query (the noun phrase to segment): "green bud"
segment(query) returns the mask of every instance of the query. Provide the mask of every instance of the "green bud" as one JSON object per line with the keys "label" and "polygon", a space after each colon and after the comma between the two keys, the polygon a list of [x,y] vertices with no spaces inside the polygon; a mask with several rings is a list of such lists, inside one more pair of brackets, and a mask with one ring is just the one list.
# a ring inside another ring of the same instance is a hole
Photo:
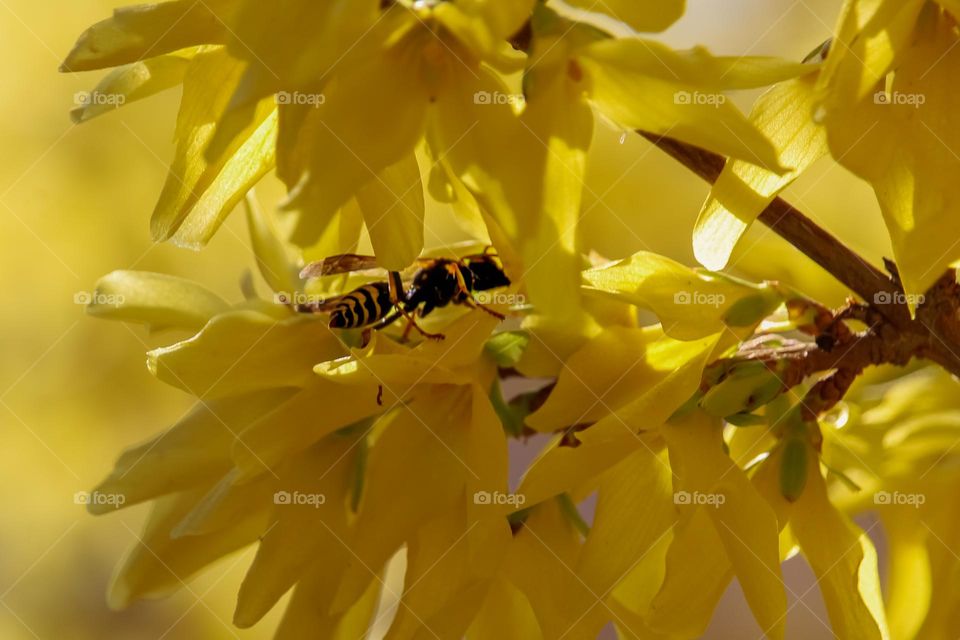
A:
{"label": "green bud", "polygon": [[780,476],[780,490],[784,498],[790,502],[796,501],[801,495],[806,483],[808,445],[803,439],[791,438],[784,442],[784,447],[781,461]]}
{"label": "green bud", "polygon": [[749,427],[763,425],[767,423],[766,417],[746,412],[731,414],[725,418],[726,422],[738,427]]}
{"label": "green bud", "polygon": [[748,412],[775,398],[782,386],[780,379],[761,362],[747,362],[735,366],[725,378],[706,392],[699,405],[710,415],[725,418],[734,414]]}
{"label": "green bud", "polygon": [[735,302],[729,307],[724,315],[724,321],[727,325],[735,327],[743,327],[755,325],[773,312],[780,301],[762,292],[741,298]]}
{"label": "green bud", "polygon": [[521,358],[530,341],[530,335],[524,331],[507,331],[496,334],[486,342],[484,350],[500,368],[510,368],[515,366]]}

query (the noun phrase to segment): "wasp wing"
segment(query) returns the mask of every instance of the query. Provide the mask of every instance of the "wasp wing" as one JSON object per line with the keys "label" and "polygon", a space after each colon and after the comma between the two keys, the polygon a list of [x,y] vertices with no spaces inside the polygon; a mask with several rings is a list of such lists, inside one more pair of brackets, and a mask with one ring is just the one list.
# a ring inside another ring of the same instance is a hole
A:
{"label": "wasp wing", "polygon": [[352,272],[377,268],[377,262],[375,256],[352,254],[341,254],[327,257],[323,260],[310,263],[301,270],[300,277],[304,279]]}
{"label": "wasp wing", "polygon": [[[300,278],[303,279],[378,269],[382,270],[374,256],[355,254],[340,254],[328,257],[323,260],[310,263],[303,268],[300,273]],[[405,276],[409,276],[419,267],[431,264],[435,261],[430,258],[417,258],[412,267],[400,272]]]}

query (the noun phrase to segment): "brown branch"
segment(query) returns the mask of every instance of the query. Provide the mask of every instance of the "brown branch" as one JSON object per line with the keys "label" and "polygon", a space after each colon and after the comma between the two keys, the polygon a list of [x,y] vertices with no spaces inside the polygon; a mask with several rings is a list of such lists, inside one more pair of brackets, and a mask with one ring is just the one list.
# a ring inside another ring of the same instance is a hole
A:
{"label": "brown branch", "polygon": [[[878,294],[886,294],[891,300],[902,300],[902,291],[897,282],[869,263],[791,205],[779,197],[771,202],[759,216],[759,220],[823,268],[868,303],[877,299]],[[725,164],[725,159],[717,154],[671,138],[640,131],[641,135],[702,178],[712,184],[717,180]],[[889,305],[884,314],[899,322],[909,321],[909,314],[905,305]]]}
{"label": "brown branch", "polygon": [[[918,306],[915,318],[911,318],[894,263],[885,261],[893,277],[883,273],[780,197],[773,200],[758,217],[760,221],[818,264],[865,301],[873,313],[881,315],[888,324],[913,337],[918,350],[914,355],[929,359],[960,377],[960,292],[956,284],[955,273],[952,269],[926,294],[924,303]],[[717,154],[671,138],[639,131],[640,134],[699,176],[712,184],[717,180],[725,164],[724,158]]]}

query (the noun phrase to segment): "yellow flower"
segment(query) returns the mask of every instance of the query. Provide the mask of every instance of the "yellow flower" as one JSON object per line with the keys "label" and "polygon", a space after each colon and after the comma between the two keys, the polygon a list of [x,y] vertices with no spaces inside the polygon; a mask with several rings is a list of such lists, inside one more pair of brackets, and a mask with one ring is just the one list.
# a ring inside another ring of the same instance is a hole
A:
{"label": "yellow flower", "polygon": [[[577,233],[584,176],[596,112],[617,126],[675,137],[767,168],[782,170],[770,142],[725,99],[724,91],[762,86],[807,72],[805,67],[772,59],[714,57],[700,48],[681,53],[640,37],[620,38],[560,15],[532,0],[393,3],[289,0],[274,3],[222,0],[199,7],[180,1],[121,10],[83,35],[63,65],[69,71],[123,65],[102,82],[96,91],[131,101],[183,83],[183,95],[177,124],[175,160],[151,221],[154,237],[195,248],[205,244],[246,192],[273,168],[290,189],[286,207],[300,211],[293,239],[304,248],[320,243],[330,249],[331,229],[349,229],[333,252],[349,251],[359,232],[354,221],[362,215],[381,266],[392,269],[407,267],[424,247],[424,175],[435,199],[457,201],[457,210],[473,222],[477,233],[492,238],[525,286],[542,324],[577,326],[584,335],[596,330],[579,309],[580,248]],[[683,3],[614,3],[600,9],[640,30],[661,30],[680,15]],[[96,103],[75,116],[85,120],[106,110]],[[523,71],[523,87],[516,87],[516,71]]]}
{"label": "yellow flower", "polygon": [[[403,593],[403,611],[394,622],[395,628],[414,635],[428,619],[431,626],[470,624],[453,613],[489,583],[511,536],[504,509],[477,499],[477,495],[507,495],[507,452],[504,430],[488,397],[496,366],[483,347],[497,320],[478,312],[464,316],[446,328],[447,341],[403,346],[378,333],[366,348],[349,350],[319,318],[295,313],[286,306],[254,298],[233,307],[194,283],[155,274],[117,271],[100,281],[95,299],[121,302],[91,306],[91,312],[104,317],[150,324],[151,329],[201,330],[190,338],[148,353],[148,368],[160,379],[198,397],[197,407],[169,430],[123,454],[111,475],[94,490],[99,494],[123,494],[124,506],[156,501],[139,544],[129,554],[111,587],[110,602],[121,607],[138,598],[170,591],[211,562],[259,539],[258,553],[240,590],[235,620],[242,628],[254,624],[292,587],[295,593],[280,628],[285,637],[308,636],[322,621],[324,628],[365,629],[381,586],[381,566],[406,543],[408,578],[418,586]],[[251,208],[252,231],[262,272],[275,284],[287,269],[266,219]],[[92,504],[94,513],[109,513],[114,505]],[[444,570],[433,574],[431,567],[442,558]],[[317,612],[317,597],[330,608]]]}
{"label": "yellow flower", "polygon": [[756,102],[750,121],[776,145],[779,163],[792,169],[781,176],[737,160],[728,163],[703,208],[693,237],[697,259],[710,269],[723,269],[737,240],[771,200],[812,163],[827,154],[873,186],[882,211],[911,311],[917,300],[960,255],[960,246],[954,241],[960,229],[955,223],[956,187],[951,168],[957,165],[956,107],[950,85],[958,60],[954,12],[959,8],[952,2],[872,0],[847,0],[833,39],[818,52],[824,63],[810,68],[810,74],[774,87]]}
{"label": "yellow flower", "polygon": [[[292,591],[278,634],[282,637],[359,637],[396,602],[388,637],[593,638],[609,623],[636,637],[694,637],[704,633],[723,591],[735,576],[763,633],[783,639],[788,608],[780,564],[799,551],[818,577],[834,632],[841,637],[888,638],[873,543],[851,520],[878,491],[905,490],[918,463],[952,457],[940,430],[957,426],[952,407],[935,406],[916,423],[905,421],[895,396],[878,403],[862,387],[825,417],[807,407],[804,396],[837,362],[810,371],[791,367],[811,353],[829,354],[833,335],[853,336],[848,326],[785,285],[753,283],[642,251],[608,264],[587,253],[577,230],[596,117],[612,127],[678,139],[731,158],[703,208],[694,237],[696,256],[707,267],[722,268],[743,231],[776,195],[827,151],[874,183],[887,215],[905,235],[894,235],[908,290],[927,282],[917,259],[943,260],[913,247],[939,197],[950,199],[940,153],[887,151],[862,114],[876,112],[877,132],[924,123],[906,111],[870,104],[870,90],[895,69],[892,87],[926,86],[918,65],[946,51],[934,75],[948,73],[954,29],[938,6],[849,1],[832,50],[823,65],[713,56],[700,48],[677,52],[635,32],[663,30],[682,14],[683,3],[610,1],[594,9],[636,31],[618,38],[568,9],[533,1],[223,0],[202,4],[178,0],[118,12],[83,35],[64,65],[72,71],[118,66],[95,90],[119,105],[182,84],[175,157],[151,224],[155,237],[199,248],[244,198],[256,264],[268,296],[245,280],[243,301],[232,304],[196,283],[160,274],[120,271],[101,279],[90,313],[178,336],[146,357],[153,376],[198,398],[195,408],[169,430],[125,452],[95,492],[124,496],[123,505],[153,503],[145,531],[117,574],[109,596],[115,606],[174,589],[215,560],[255,543],[258,551],[238,594],[235,624],[251,627]],[[299,296],[339,294],[367,274],[300,280],[302,262],[355,249],[364,225],[381,267],[399,272],[433,243],[423,222],[428,197],[448,204],[482,242],[497,246],[514,286],[530,303],[516,306],[507,328],[491,315],[453,303],[429,320],[443,325],[444,341],[408,342],[395,325],[364,333],[330,329],[326,315],[295,312]],[[892,527],[897,582],[889,600],[895,634],[950,628],[949,566],[932,540],[960,533],[955,518],[941,517],[926,536]],[[258,209],[250,189],[274,169],[287,188],[292,225]],[[514,493],[508,485],[508,437],[549,436]],[[747,120],[727,101],[726,92],[771,85]],[[547,385],[506,399],[504,379],[518,375]],[[938,589],[911,599],[903,587],[913,576],[929,576]],[[73,114],[81,122],[109,111],[108,101],[92,100]],[[387,574],[399,561],[405,565],[403,592],[392,593]],[[948,492],[916,480],[942,510]],[[957,478],[933,463],[935,480],[955,487]],[[594,494],[596,512],[585,520],[577,508]],[[930,129],[950,136],[945,111]],[[116,503],[91,501],[91,511],[106,514]],[[884,174],[866,160],[882,153]]]}

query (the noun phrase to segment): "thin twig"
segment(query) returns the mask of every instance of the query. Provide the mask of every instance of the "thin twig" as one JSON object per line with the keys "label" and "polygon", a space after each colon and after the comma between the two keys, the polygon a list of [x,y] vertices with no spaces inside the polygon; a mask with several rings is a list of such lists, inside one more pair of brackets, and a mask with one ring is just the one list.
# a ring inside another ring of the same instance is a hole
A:
{"label": "thin twig", "polygon": [[[758,219],[772,230],[814,261],[869,304],[877,299],[902,300],[901,289],[895,281],[868,262],[787,202],[778,197],[772,201],[760,215]],[[717,154],[671,138],[640,131],[640,134],[699,176],[712,184],[717,180],[725,164],[724,158]],[[901,324],[909,321],[909,313],[905,306],[901,305],[886,305],[882,312],[896,323]]]}

